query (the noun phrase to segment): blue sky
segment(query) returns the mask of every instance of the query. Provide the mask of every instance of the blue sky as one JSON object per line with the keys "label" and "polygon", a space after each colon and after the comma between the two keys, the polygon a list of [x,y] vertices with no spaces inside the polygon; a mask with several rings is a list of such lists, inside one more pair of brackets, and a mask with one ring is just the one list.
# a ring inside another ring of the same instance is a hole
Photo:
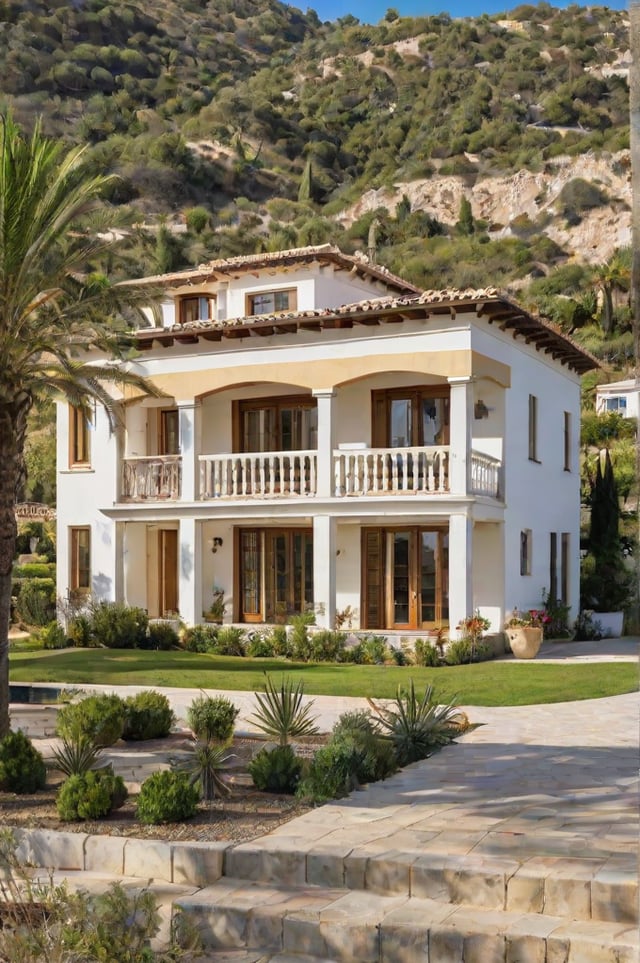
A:
{"label": "blue sky", "polygon": [[[318,0],[306,4],[300,0],[289,0],[293,5],[305,10],[306,6],[315,10],[321,20],[334,20],[350,12],[364,23],[376,23],[382,18],[389,7],[394,7],[403,16],[433,15],[446,11],[453,17],[476,16],[485,13],[492,14],[512,9],[519,5],[517,1],[505,2],[498,0],[456,0],[448,3],[444,0],[401,0],[397,3],[392,0]],[[626,7],[626,0],[607,0],[605,5],[612,9],[622,9]],[[554,2],[553,6],[567,6],[568,2]]]}

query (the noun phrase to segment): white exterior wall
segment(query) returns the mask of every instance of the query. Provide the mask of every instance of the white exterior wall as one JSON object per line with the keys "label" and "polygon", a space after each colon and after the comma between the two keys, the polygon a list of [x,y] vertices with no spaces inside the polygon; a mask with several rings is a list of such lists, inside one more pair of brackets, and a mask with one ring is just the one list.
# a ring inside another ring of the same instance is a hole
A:
{"label": "white exterior wall", "polygon": [[[560,576],[560,540],[562,532],[570,534],[569,600],[574,618],[578,613],[579,600],[580,478],[578,456],[580,421],[580,389],[578,379],[531,356],[521,356],[514,362],[513,381],[508,400],[505,447],[508,454],[505,464],[506,509],[505,514],[505,606],[508,613],[516,606],[520,609],[541,607],[543,589],[550,590],[550,532],[558,534],[558,580]],[[528,407],[530,393],[538,399],[538,431],[537,448],[539,463],[530,461],[528,455]],[[531,576],[520,576],[520,532],[526,529],[532,530],[532,555]],[[572,457],[571,471],[564,471],[564,411],[571,413]]]}
{"label": "white exterior wall", "polygon": [[90,431],[90,467],[69,468],[69,406],[61,401],[57,406],[57,452],[58,474],[57,513],[57,593],[60,598],[67,598],[70,575],[70,528],[85,526],[91,528],[91,564],[92,592],[97,599],[114,600],[117,594],[116,573],[120,566],[117,562],[116,524],[99,511],[102,506],[110,506],[117,500],[118,482],[118,448],[116,436],[110,432],[108,420],[104,410],[97,406],[95,425]]}

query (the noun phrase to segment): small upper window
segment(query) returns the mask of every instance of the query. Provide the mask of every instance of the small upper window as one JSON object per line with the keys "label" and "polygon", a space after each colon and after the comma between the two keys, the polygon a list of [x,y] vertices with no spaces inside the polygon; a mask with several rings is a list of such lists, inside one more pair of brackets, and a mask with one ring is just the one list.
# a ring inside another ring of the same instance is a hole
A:
{"label": "small upper window", "polygon": [[538,401],[537,397],[533,395],[529,395],[528,410],[528,456],[531,461],[538,461],[538,456],[537,452],[538,446]]}
{"label": "small upper window", "polygon": [[606,398],[606,411],[618,411],[622,413],[626,413],[627,403],[626,397],[617,396],[615,397]]}
{"label": "small upper window", "polygon": [[181,298],[179,302],[179,319],[182,324],[190,322],[211,320],[213,317],[213,311],[214,299],[208,295],[199,295]]}
{"label": "small upper window", "polygon": [[265,292],[257,294],[248,295],[246,308],[248,316],[272,314],[295,310],[297,307],[297,291],[294,289]]}
{"label": "small upper window", "polygon": [[69,441],[70,445],[69,458],[71,466],[86,466],[90,464],[90,422],[85,411],[80,408],[69,405],[69,422],[70,428]]}

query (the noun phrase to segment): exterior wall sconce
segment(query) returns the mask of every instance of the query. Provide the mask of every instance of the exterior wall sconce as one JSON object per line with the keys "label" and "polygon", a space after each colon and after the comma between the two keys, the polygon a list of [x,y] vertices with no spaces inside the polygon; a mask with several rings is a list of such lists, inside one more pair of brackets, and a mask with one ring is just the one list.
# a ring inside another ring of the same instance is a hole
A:
{"label": "exterior wall sconce", "polygon": [[478,400],[474,406],[474,416],[475,420],[480,420],[485,419],[489,417],[489,409],[486,405],[482,400]]}
{"label": "exterior wall sconce", "polygon": [[217,553],[218,548],[223,545],[223,539],[220,537],[214,537],[208,540],[210,549],[213,554]]}

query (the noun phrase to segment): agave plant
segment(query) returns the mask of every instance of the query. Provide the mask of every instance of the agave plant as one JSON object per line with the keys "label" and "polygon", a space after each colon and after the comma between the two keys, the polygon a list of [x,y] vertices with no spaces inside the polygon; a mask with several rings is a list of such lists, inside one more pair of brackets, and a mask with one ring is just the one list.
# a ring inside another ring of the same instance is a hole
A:
{"label": "agave plant", "polygon": [[66,776],[85,774],[93,768],[102,751],[101,747],[96,745],[86,734],[77,733],[67,737],[63,737],[61,748],[52,751],[54,767],[60,771]]}
{"label": "agave plant", "polygon": [[205,801],[211,801],[218,797],[228,795],[231,790],[224,778],[223,774],[229,767],[230,760],[234,758],[234,754],[228,752],[225,746],[207,740],[203,741],[194,738],[189,753],[185,758],[172,762],[172,769],[188,774],[190,782],[194,784],[199,784],[201,798]]}
{"label": "agave plant", "polygon": [[304,686],[301,679],[295,687],[290,679],[283,678],[278,689],[269,676],[265,674],[265,693],[256,693],[258,708],[250,720],[262,731],[278,740],[280,746],[288,745],[290,739],[316,734],[319,730],[315,724],[315,718],[310,715],[313,702],[303,705],[303,696]]}
{"label": "agave plant", "polygon": [[421,699],[416,693],[414,683],[411,678],[408,692],[399,685],[396,697],[391,706],[380,706],[369,698],[368,702],[378,717],[378,725],[383,734],[393,742],[399,765],[403,766],[427,757],[436,749],[451,741],[460,727],[458,723],[458,713],[454,704],[438,705],[432,685],[428,685]]}

